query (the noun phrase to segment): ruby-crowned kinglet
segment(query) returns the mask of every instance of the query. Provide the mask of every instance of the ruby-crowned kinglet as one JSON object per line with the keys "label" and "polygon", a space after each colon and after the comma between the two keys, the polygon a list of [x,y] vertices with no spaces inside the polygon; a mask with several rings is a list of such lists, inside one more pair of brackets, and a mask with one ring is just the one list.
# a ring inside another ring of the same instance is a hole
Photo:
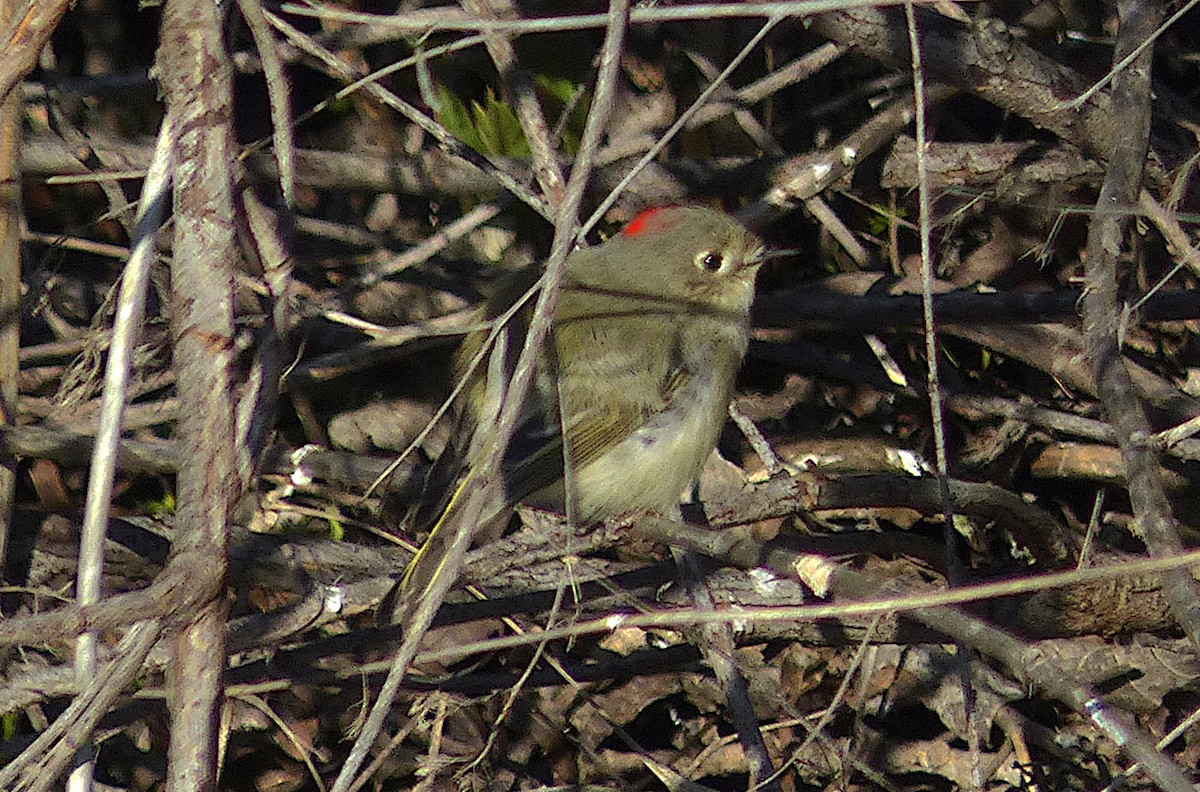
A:
{"label": "ruby-crowned kinglet", "polygon": [[[760,240],[726,213],[695,206],[654,208],[641,213],[605,243],[570,254],[552,329],[523,408],[522,421],[506,451],[502,467],[507,505],[524,503],[561,510],[581,524],[636,510],[676,513],[680,498],[715,447],[747,343],[755,276],[765,251]],[[491,350],[481,354],[489,334],[482,330],[467,337],[458,355],[458,369],[468,382],[462,400],[464,435],[470,440],[451,451],[453,476],[434,476],[454,494],[401,583],[402,597],[420,596],[435,575],[451,573],[438,557],[449,512],[470,485],[472,464],[493,447],[485,430],[498,414],[500,396],[522,348],[531,310],[515,314]],[[487,306],[487,319],[499,317],[534,282],[532,277],[512,284]]]}

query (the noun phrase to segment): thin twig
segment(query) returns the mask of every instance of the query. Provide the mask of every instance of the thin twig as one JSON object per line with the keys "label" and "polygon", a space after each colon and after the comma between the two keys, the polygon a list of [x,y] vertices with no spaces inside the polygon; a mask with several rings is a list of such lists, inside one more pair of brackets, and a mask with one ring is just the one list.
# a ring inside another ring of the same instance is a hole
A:
{"label": "thin twig", "polygon": [[[106,535],[133,353],[142,326],[151,265],[155,259],[155,239],[169,203],[170,175],[174,142],[173,127],[168,116],[161,125],[153,159],[143,189],[136,222],[133,250],[123,275],[107,362],[99,423],[92,453],[80,546],[76,599],[81,607],[100,601]],[[76,677],[82,687],[96,675],[96,633],[88,632],[78,635],[75,648]],[[89,760],[71,774],[71,788],[90,788],[90,777],[85,780],[77,774],[90,775],[92,764]]]}
{"label": "thin twig", "polygon": [[[486,48],[511,93],[515,112],[530,148],[534,175],[550,207],[555,208],[561,200],[565,182],[564,176],[555,157],[550,131],[528,73],[519,67],[512,42],[500,32],[489,31],[484,34]],[[503,11],[506,15],[515,16],[518,10],[507,0],[462,0],[464,7],[482,18],[497,18],[496,11]]]}
{"label": "thin twig", "polygon": [[[32,69],[63,15],[71,5],[70,0],[34,0],[24,6],[20,14],[0,15],[0,24],[5,24],[3,46],[4,57],[0,59],[0,103],[8,98],[11,92]],[[18,6],[14,4],[14,11]]]}
{"label": "thin twig", "polygon": [[95,676],[65,710],[17,757],[0,770],[0,788],[7,790],[21,789],[36,792],[52,789],[74,753],[79,741],[92,733],[96,725],[107,713],[112,704],[133,680],[159,636],[161,624],[154,619],[134,624],[119,642],[114,661],[104,668],[104,673]]}
{"label": "thin twig", "polygon": [[296,148],[292,121],[289,83],[284,73],[276,42],[272,36],[260,0],[238,0],[238,6],[255,42],[266,82],[274,143],[273,154],[279,170],[280,189],[286,206],[292,207],[295,199]]}
{"label": "thin twig", "polygon": [[633,180],[687,125],[692,116],[700,110],[722,87],[727,79],[742,61],[751,54],[762,40],[784,17],[772,15],[755,35],[730,62],[709,84],[696,99],[662,135],[655,145],[650,148],[615,186],[583,225],[584,234],[599,221]]}
{"label": "thin twig", "polygon": [[454,524],[445,526],[452,536],[443,552],[440,570],[419,595],[411,613],[404,614],[405,636],[378,696],[334,784],[333,792],[344,792],[350,788],[391,707],[423,637],[451,586],[457,581],[464,558],[481,517],[504,500],[495,483],[504,451],[517,428],[524,398],[532,383],[536,360],[549,331],[568,254],[576,246],[578,212],[611,110],[627,24],[628,2],[615,0],[609,6],[609,19],[592,106],[584,130],[577,158],[556,216],[554,238],[542,288],[528,330],[525,343],[503,401],[504,407],[494,428],[494,452],[481,465],[478,476],[485,484],[470,495]]}
{"label": "thin twig", "polygon": [[[905,14],[912,61],[918,194],[921,287],[927,376],[926,383],[935,452],[935,466],[942,506],[943,540],[946,550],[948,583],[952,586],[962,583],[964,570],[955,550],[957,534],[954,526],[955,506],[950,492],[948,462],[941,380],[938,334],[933,311],[933,291],[934,271],[932,241],[932,210],[926,158],[926,108],[924,69],[922,63],[922,49],[913,4],[905,3]],[[972,770],[972,790],[982,790],[979,714],[975,706],[968,665],[969,652],[963,651],[957,655],[968,729],[968,748]]]}
{"label": "thin twig", "polygon": [[[499,163],[476,152],[453,136],[444,126],[395,94],[373,81],[365,84],[364,89],[367,93],[398,112],[427,132],[452,154],[490,173],[503,187],[543,216],[550,217],[551,213],[544,200],[533,193]],[[356,70],[342,58],[319,45],[312,37],[306,35],[281,18],[268,12],[266,18],[295,45],[325,65],[338,77],[349,80],[361,77]]]}
{"label": "thin twig", "polygon": [[[495,20],[450,13],[443,7],[413,10],[392,15],[384,15],[342,10],[328,5],[317,7],[286,2],[280,9],[287,13],[367,26],[378,34],[390,36],[370,41],[385,41],[409,34],[420,34],[432,31],[497,31],[519,33],[539,33],[558,32],[605,27],[608,17],[603,13],[555,16],[532,19]],[[789,0],[791,1],[725,4],[690,4],[675,6],[641,6],[630,12],[630,25],[756,17],[807,16],[841,9],[898,4],[899,0]]]}

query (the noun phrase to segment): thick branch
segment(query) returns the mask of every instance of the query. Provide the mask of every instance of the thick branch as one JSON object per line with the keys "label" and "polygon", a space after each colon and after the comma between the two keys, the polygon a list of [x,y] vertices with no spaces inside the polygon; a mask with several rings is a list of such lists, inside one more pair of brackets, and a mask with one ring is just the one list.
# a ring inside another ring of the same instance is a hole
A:
{"label": "thick branch", "polygon": [[233,396],[234,336],[233,310],[234,266],[240,255],[235,244],[231,165],[236,153],[232,132],[232,73],[221,36],[223,19],[216,4],[171,0],[165,7],[158,61],[170,122],[177,125],[175,192],[175,255],[172,269],[174,360],[182,416],[178,430],[182,458],[189,460],[177,476],[180,525],[173,549],[173,559],[187,571],[216,570],[205,582],[219,586],[202,591],[192,622],[178,635],[171,677],[172,730],[168,758],[168,789],[180,791],[214,788],[217,768],[217,726],[225,657],[224,628],[227,606],[222,593],[228,553],[228,519],[233,503],[246,485],[236,472]]}
{"label": "thick branch", "polygon": [[[1151,428],[1122,355],[1119,339],[1121,316],[1117,287],[1117,263],[1140,190],[1149,137],[1152,94],[1150,76],[1152,48],[1148,49],[1125,70],[1118,72],[1113,82],[1114,104],[1121,123],[1114,125],[1110,164],[1089,229],[1085,267],[1085,290],[1082,302],[1087,357],[1093,369],[1097,391],[1122,452],[1131,502],[1151,555],[1165,557],[1182,553],[1183,547],[1162,478],[1158,456],[1150,441]],[[1164,10],[1159,4],[1125,0],[1118,4],[1121,23],[1114,60],[1119,60],[1152,35],[1163,19]],[[1190,576],[1180,572],[1164,575],[1164,589],[1179,623],[1200,647],[1200,590]]]}

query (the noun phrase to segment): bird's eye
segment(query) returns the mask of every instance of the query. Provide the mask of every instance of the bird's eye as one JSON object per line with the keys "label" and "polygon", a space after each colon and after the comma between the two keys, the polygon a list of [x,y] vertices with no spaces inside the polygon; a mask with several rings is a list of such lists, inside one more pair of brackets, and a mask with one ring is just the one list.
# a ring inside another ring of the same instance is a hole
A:
{"label": "bird's eye", "polygon": [[705,251],[698,255],[695,262],[697,267],[705,272],[714,273],[719,272],[723,267],[725,262],[724,257],[720,253],[713,251]]}

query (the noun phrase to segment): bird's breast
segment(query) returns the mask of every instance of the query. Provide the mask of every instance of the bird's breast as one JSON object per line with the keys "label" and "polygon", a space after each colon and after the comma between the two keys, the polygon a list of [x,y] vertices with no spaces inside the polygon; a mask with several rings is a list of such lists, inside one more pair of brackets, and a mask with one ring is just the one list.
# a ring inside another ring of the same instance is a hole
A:
{"label": "bird's breast", "polygon": [[691,373],[663,410],[648,416],[645,421],[598,458],[574,471],[573,477],[577,512],[583,521],[591,521],[637,509],[667,512],[676,506],[716,444],[730,395],[728,378],[714,379],[703,374]]}

